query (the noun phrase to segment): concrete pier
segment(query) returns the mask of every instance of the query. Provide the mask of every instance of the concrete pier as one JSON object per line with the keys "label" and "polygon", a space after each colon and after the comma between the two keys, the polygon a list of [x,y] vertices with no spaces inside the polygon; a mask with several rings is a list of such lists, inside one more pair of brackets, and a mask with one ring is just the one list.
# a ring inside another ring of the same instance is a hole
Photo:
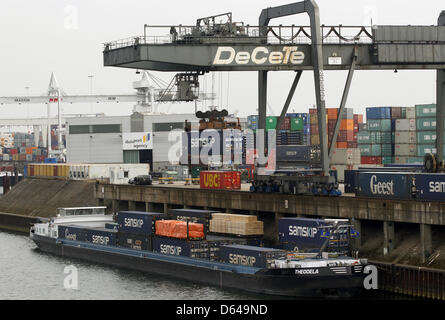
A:
{"label": "concrete pier", "polygon": [[[95,195],[99,202],[111,202],[113,211],[123,210],[131,207],[139,207],[138,202],[144,205],[147,211],[166,212],[171,206],[190,207],[219,209],[224,212],[241,212],[255,214],[265,223],[265,237],[277,242],[276,234],[277,222],[280,217],[287,216],[319,218],[323,217],[332,218],[343,218],[354,219],[354,227],[361,234],[361,223],[368,220],[379,221],[383,224],[382,235],[385,253],[389,255],[394,248],[396,236],[395,224],[400,223],[416,224],[420,226],[419,232],[422,244],[422,252],[424,259],[432,252],[431,225],[445,225],[445,202],[427,202],[411,200],[388,200],[361,198],[352,196],[330,197],[301,196],[280,194],[254,193],[243,191],[209,190],[194,187],[170,185],[162,186],[150,186],[114,185],[103,183],[95,185]],[[362,245],[360,237],[355,241],[358,248]]]}

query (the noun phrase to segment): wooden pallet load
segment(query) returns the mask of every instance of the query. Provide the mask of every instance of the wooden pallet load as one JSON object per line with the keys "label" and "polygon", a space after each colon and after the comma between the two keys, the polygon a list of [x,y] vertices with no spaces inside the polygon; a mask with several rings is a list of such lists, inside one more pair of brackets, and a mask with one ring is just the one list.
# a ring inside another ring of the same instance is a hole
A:
{"label": "wooden pallet load", "polygon": [[262,221],[258,221],[257,217],[252,215],[231,214],[227,213],[212,213],[212,219],[210,220],[209,231],[213,233],[226,234],[249,236],[252,235],[264,235],[264,226]]}

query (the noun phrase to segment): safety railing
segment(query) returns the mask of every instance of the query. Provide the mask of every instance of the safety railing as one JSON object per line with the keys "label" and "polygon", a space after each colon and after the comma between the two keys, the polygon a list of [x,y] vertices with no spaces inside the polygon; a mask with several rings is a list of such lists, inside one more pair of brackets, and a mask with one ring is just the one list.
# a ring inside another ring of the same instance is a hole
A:
{"label": "safety railing", "polygon": [[[125,47],[136,46],[140,44],[194,44],[217,43],[250,43],[273,44],[311,44],[311,28],[308,26],[270,26],[264,27],[244,25],[238,25],[230,29],[212,27],[212,28],[192,26],[156,26],[144,25],[144,34],[140,36],[127,38],[103,44],[105,45],[105,51]],[[329,26],[321,25],[321,35],[325,44],[373,43],[373,38],[371,27],[359,26]]]}

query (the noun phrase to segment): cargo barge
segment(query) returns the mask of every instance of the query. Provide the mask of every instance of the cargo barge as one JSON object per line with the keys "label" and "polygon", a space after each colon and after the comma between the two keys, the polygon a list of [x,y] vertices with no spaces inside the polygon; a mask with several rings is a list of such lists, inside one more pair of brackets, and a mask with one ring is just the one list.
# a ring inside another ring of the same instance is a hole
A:
{"label": "cargo barge", "polygon": [[[156,213],[118,212],[116,224],[112,215],[98,214],[96,209],[95,214],[81,214],[59,215],[48,222],[35,224],[30,231],[30,237],[42,251],[65,257],[82,259],[93,262],[206,284],[224,288],[237,289],[261,294],[313,298],[329,296],[351,297],[359,293],[363,287],[364,276],[363,269],[367,263],[366,259],[355,259],[344,256],[330,257],[325,253],[322,258],[313,254],[288,256],[289,252],[281,249],[252,246],[245,242],[213,240],[209,237],[204,241],[195,241],[154,236],[151,232],[156,221],[163,219],[162,214]],[[186,255],[182,255],[185,251],[184,243],[189,250]],[[134,218],[138,213],[141,219]]]}

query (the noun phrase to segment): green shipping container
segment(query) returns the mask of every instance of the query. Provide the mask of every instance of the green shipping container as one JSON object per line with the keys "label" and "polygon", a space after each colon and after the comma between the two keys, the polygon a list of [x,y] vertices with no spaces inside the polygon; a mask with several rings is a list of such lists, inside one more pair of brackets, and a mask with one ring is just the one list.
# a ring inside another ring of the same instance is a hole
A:
{"label": "green shipping container", "polygon": [[431,153],[435,154],[437,151],[437,150],[434,144],[420,144],[418,145],[417,146],[417,156],[419,157],[423,157],[427,154]]}
{"label": "green shipping container", "polygon": [[390,131],[376,131],[370,133],[370,140],[372,144],[389,144],[394,143],[395,138],[394,137],[394,133]]}
{"label": "green shipping container", "polygon": [[436,115],[436,104],[423,104],[421,105],[417,105],[415,106],[416,112],[416,118],[422,118],[435,117]]}
{"label": "green shipping container", "polygon": [[278,118],[274,116],[269,116],[267,117],[266,118],[266,131],[276,129],[277,125]]}
{"label": "green shipping container", "polygon": [[369,119],[367,123],[368,127],[368,131],[391,131],[391,119]]}
{"label": "green shipping container", "polygon": [[392,157],[393,155],[393,151],[392,144],[382,144],[381,147],[381,155],[384,157]]}
{"label": "green shipping container", "polygon": [[382,154],[382,148],[380,144],[374,144],[372,145],[371,146],[371,156],[381,156]]}
{"label": "green shipping container", "polygon": [[357,140],[358,144],[368,144],[372,143],[371,140],[371,133],[370,133],[367,131],[359,131],[357,135]]}
{"label": "green shipping container", "polygon": [[361,157],[362,156],[372,156],[371,147],[371,145],[365,145],[363,144],[359,146],[360,150]]}
{"label": "green shipping container", "polygon": [[[434,131],[418,131],[417,134],[417,143],[422,144],[434,144],[436,140],[436,132]],[[444,142],[445,140],[445,131],[444,133]]]}
{"label": "green shipping container", "polygon": [[304,122],[302,118],[296,117],[295,118],[291,118],[290,121],[291,127],[291,131],[303,131],[304,129]]}
{"label": "green shipping container", "polygon": [[382,159],[382,164],[392,164],[393,162],[393,157],[391,157],[383,156]]}
{"label": "green shipping container", "polygon": [[430,117],[428,118],[421,118],[416,120],[416,126],[418,131],[434,131],[436,127],[436,118],[434,117]]}
{"label": "green shipping container", "polygon": [[402,107],[402,111],[401,116],[402,119],[406,119],[406,107]]}
{"label": "green shipping container", "polygon": [[423,163],[423,157],[409,157],[411,158],[407,158],[407,163],[410,164],[416,164]]}

